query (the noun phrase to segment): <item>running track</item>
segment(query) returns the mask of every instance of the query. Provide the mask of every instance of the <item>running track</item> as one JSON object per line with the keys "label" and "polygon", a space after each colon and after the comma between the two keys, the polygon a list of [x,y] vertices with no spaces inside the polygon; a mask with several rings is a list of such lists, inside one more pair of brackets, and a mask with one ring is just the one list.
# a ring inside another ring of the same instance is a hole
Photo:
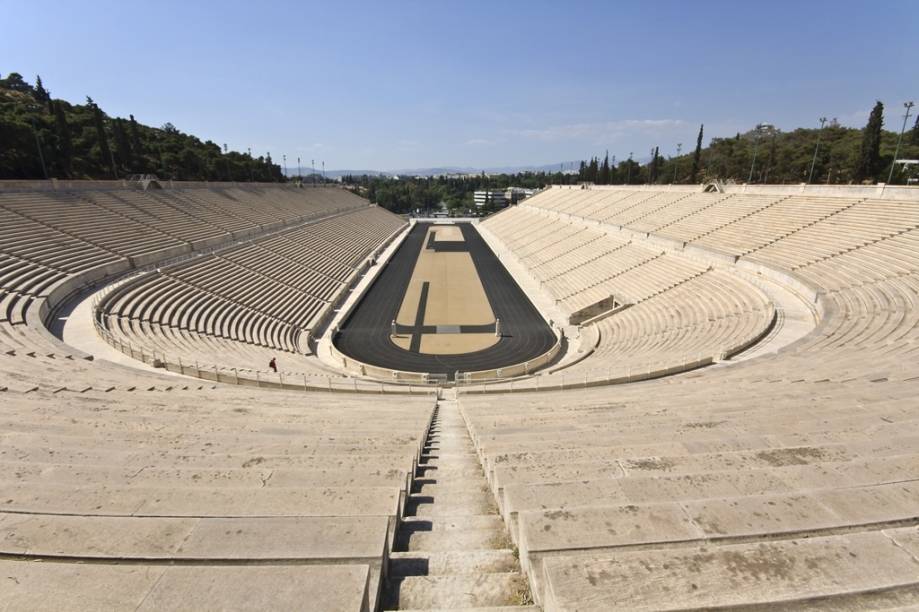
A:
{"label": "running track", "polygon": [[334,341],[339,350],[357,360],[372,365],[399,370],[453,375],[456,371],[475,371],[504,367],[532,359],[548,351],[555,344],[555,337],[537,310],[471,224],[459,224],[492,310],[500,320],[503,336],[495,345],[483,350],[457,355],[425,355],[400,348],[390,341],[391,323],[395,318],[412,275],[415,263],[430,223],[417,223],[346,321]]}

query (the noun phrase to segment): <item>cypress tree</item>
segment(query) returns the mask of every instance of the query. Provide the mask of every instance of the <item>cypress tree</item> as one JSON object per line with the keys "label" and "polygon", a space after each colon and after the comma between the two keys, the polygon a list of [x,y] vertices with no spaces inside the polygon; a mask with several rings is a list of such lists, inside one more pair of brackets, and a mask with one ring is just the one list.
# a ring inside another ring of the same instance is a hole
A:
{"label": "cypress tree", "polygon": [[697,139],[697,144],[693,156],[690,179],[690,183],[696,183],[698,179],[698,175],[701,168],[701,154],[704,128],[704,124],[701,124]]}
{"label": "cypress tree", "polygon": [[883,126],[883,102],[877,101],[869,117],[868,122],[864,128],[862,140],[855,169],[855,179],[860,182],[868,180],[874,180],[881,169],[880,148],[881,135]]}
{"label": "cypress tree", "polygon": [[39,102],[46,103],[50,101],[50,94],[44,87],[40,76],[37,76],[36,80],[36,84],[34,90],[34,98]]}
{"label": "cypress tree", "polygon": [[113,119],[113,135],[116,158],[121,167],[127,170],[133,170],[134,166],[133,153],[127,132],[124,126],[125,121],[120,118]]}
{"label": "cypress tree", "polygon": [[87,104],[90,108],[93,114],[93,122],[100,148],[100,155],[103,168],[104,167],[111,164],[111,170],[114,178],[117,178],[117,170],[114,163],[114,159],[108,144],[105,132],[103,115],[101,110],[90,97],[87,97]]}
{"label": "cypress tree", "polygon": [[73,147],[72,136],[61,104],[58,102],[52,104],[55,121],[55,131],[57,139],[58,153],[62,173],[68,178],[72,177],[73,151]]}
{"label": "cypress tree", "polygon": [[609,156],[607,150],[604,160],[600,169],[600,173],[599,182],[605,185],[610,183],[610,177]]}

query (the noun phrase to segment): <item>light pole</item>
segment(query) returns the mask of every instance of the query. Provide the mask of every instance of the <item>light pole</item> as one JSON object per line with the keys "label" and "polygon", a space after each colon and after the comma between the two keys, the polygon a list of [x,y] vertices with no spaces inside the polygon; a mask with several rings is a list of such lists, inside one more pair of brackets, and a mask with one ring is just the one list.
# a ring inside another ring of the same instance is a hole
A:
{"label": "light pole", "polygon": [[759,126],[757,126],[754,138],[754,142],[753,155],[751,163],[751,166],[747,182],[749,185],[752,181],[753,173],[755,165],[759,138]]}
{"label": "light pole", "polygon": [[820,129],[818,132],[818,137],[816,142],[815,149],[810,169],[807,183],[810,184],[813,179],[813,175],[821,138],[824,125],[827,121],[826,117],[822,117],[819,119],[820,125]]}
{"label": "light pole", "polygon": [[298,155],[297,161],[298,169],[298,182],[302,183],[301,164],[301,159]]}
{"label": "light pole", "polygon": [[903,135],[910,113],[911,109],[914,105],[913,101],[904,102],[904,107],[906,108],[906,112],[904,116],[904,120],[902,125],[900,134],[899,134],[894,156],[892,162],[890,172],[888,177],[887,184],[890,184],[892,180],[894,169],[896,165],[897,158]]}
{"label": "light pole", "polygon": [[282,154],[282,157],[284,169],[284,179],[286,182],[287,178],[287,171],[286,158],[286,154]]}
{"label": "light pole", "polygon": [[674,161],[674,172],[673,183],[676,183],[677,175],[677,169],[679,161],[678,161],[681,154],[682,143],[677,143],[677,157]]}
{"label": "light pole", "polygon": [[760,123],[755,127],[754,148],[750,171],[747,182],[749,185],[752,181],[755,164],[757,153],[758,144],[761,136],[764,131],[771,131],[774,127],[770,124]]}
{"label": "light pole", "polygon": [[325,163],[326,162],[322,161],[322,174],[323,184],[325,181]]}
{"label": "light pole", "polygon": [[315,168],[315,160],[311,158],[311,177],[314,188],[315,186],[316,177]]}

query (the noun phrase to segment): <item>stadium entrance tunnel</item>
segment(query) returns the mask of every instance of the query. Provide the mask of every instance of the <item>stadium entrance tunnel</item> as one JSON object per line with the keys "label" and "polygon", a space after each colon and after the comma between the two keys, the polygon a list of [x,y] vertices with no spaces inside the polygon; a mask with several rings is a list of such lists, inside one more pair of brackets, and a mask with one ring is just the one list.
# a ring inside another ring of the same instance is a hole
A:
{"label": "stadium entrance tunnel", "polygon": [[457,373],[496,371],[545,358],[560,342],[556,335],[472,225],[468,223],[450,224],[416,223],[403,243],[344,322],[334,340],[335,347],[343,354],[362,364],[393,371],[427,373],[435,380],[453,380]]}

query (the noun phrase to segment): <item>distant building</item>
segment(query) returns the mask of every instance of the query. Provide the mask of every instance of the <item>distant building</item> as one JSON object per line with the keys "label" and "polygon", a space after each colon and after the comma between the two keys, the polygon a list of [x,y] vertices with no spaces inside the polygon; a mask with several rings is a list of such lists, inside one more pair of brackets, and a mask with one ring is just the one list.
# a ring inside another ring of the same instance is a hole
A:
{"label": "distant building", "polygon": [[474,203],[477,208],[482,208],[488,206],[495,208],[501,208],[515,204],[533,195],[536,190],[516,187],[511,187],[504,190],[480,190],[474,192]]}

